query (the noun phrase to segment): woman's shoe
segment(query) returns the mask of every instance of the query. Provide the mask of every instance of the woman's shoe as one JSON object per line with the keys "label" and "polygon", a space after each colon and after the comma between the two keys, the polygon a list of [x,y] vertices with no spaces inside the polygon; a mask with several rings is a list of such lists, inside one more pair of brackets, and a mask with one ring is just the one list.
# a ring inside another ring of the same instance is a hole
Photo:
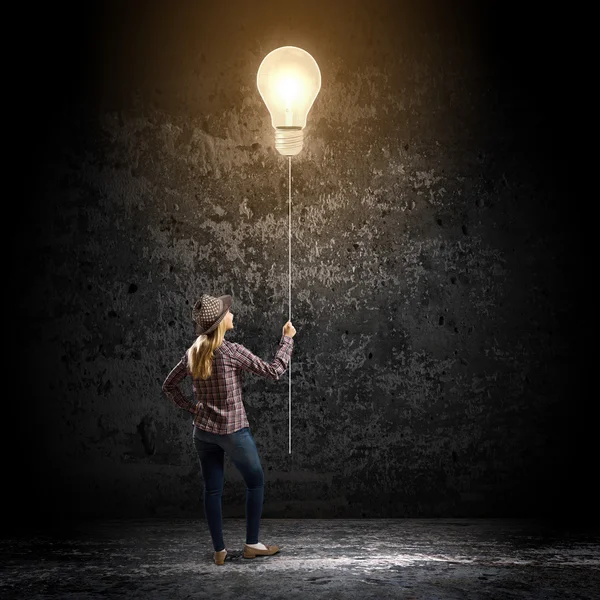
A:
{"label": "woman's shoe", "polygon": [[218,552],[214,551],[214,560],[216,565],[223,565],[227,554],[227,550],[225,549],[223,550]]}
{"label": "woman's shoe", "polygon": [[244,543],[243,556],[245,558],[254,558],[258,556],[267,556],[275,554],[281,549],[276,545],[265,545],[267,549],[264,550],[251,547]]}

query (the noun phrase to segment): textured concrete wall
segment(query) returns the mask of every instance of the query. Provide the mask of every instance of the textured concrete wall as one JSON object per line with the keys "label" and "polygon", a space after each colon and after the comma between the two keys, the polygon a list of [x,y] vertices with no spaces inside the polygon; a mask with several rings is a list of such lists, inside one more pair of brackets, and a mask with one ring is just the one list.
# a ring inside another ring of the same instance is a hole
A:
{"label": "textured concrete wall", "polygon": [[[292,160],[292,319],[298,331],[292,364],[293,454],[288,455],[288,378],[276,382],[245,376],[245,404],[266,472],[265,516],[348,517],[506,515],[553,511],[563,499],[569,436],[564,427],[571,304],[564,284],[568,232],[557,208],[557,175],[549,142],[547,83],[537,61],[540,49],[500,11],[419,3],[304,2],[301,14],[286,14],[278,2],[148,3],[100,3],[86,12],[41,15],[56,26],[71,18],[47,46],[38,38],[40,96],[30,101],[29,157],[27,243],[17,267],[23,278],[22,375],[30,382],[23,402],[36,409],[19,415],[26,432],[21,455],[30,475],[16,504],[34,502],[38,514],[201,515],[201,476],[191,443],[191,420],[162,394],[161,383],[193,339],[189,306],[203,293],[233,295],[235,327],[226,337],[271,360],[288,312],[288,163],[274,149],[274,132],[255,84],[258,65],[270,49],[296,44],[313,54],[322,71],[322,89],[309,115],[304,151]],[[223,514],[243,517],[244,483],[228,460]]]}

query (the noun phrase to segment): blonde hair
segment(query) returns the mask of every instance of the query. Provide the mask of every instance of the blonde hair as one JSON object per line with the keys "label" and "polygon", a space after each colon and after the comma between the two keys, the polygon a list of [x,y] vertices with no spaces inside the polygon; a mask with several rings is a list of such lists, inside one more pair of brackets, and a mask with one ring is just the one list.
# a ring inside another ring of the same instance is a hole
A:
{"label": "blonde hair", "polygon": [[200,379],[205,380],[211,377],[212,371],[212,366],[215,350],[222,345],[226,329],[225,319],[222,319],[217,328],[208,334],[201,334],[187,351],[188,365],[190,371],[194,379]]}

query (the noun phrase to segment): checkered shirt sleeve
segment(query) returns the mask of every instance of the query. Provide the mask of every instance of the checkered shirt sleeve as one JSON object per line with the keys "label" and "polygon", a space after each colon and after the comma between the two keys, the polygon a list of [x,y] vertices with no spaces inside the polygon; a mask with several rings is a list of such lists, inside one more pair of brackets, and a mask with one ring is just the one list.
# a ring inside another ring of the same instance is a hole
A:
{"label": "checkered shirt sleeve", "polygon": [[173,368],[163,383],[162,388],[167,397],[177,406],[193,414],[197,414],[197,404],[187,399],[184,395],[179,387],[181,383],[189,373],[187,365],[187,354],[184,355],[177,365]]}
{"label": "checkered shirt sleeve", "polygon": [[293,338],[289,336],[281,336],[280,345],[273,361],[269,363],[256,356],[249,350],[242,345],[238,344],[232,344],[233,348],[232,359],[233,363],[243,370],[271,379],[278,380],[286,370],[293,351]]}

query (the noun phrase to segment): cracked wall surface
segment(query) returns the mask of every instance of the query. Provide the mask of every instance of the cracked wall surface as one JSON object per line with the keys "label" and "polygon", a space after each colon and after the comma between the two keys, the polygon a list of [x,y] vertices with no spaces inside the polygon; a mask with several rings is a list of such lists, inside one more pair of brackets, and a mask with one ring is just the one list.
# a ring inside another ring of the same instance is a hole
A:
{"label": "cracked wall surface", "polygon": [[[201,515],[201,477],[192,444],[191,420],[164,397],[160,384],[194,339],[189,308],[202,293],[232,295],[235,327],[226,337],[271,360],[288,314],[288,162],[275,151],[272,124],[255,85],[257,67],[270,49],[296,44],[313,54],[322,72],[322,88],[309,115],[303,151],[292,159],[292,320],[297,330],[292,366],[292,454],[288,454],[288,374],[277,382],[245,375],[244,400],[266,476],[264,517],[510,516],[531,513],[544,493],[550,512],[563,493],[557,490],[569,434],[564,415],[572,309],[565,285],[569,228],[555,208],[557,181],[538,99],[544,91],[508,53],[491,48],[501,37],[495,13],[457,12],[433,3],[306,2],[302,15],[277,16],[274,2],[226,2],[219,6],[202,3],[97,3],[72,31],[65,27],[63,45],[54,50],[67,64],[41,60],[51,97],[46,114],[38,117],[29,184],[28,245],[22,254],[25,355],[38,373],[25,401],[36,407],[23,426],[34,441],[22,443],[31,478],[24,488],[29,500],[43,489],[42,515]],[[245,487],[227,458],[223,515],[243,516]]]}

